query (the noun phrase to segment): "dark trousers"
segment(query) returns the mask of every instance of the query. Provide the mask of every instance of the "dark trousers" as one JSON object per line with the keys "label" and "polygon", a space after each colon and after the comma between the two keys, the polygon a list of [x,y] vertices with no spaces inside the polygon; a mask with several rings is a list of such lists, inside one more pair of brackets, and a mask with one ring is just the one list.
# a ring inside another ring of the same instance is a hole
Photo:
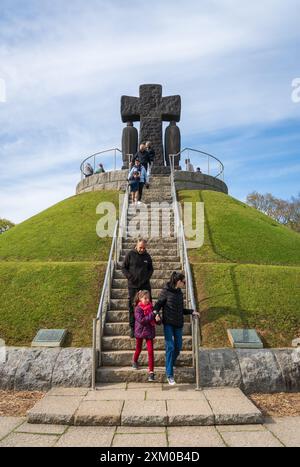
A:
{"label": "dark trousers", "polygon": [[134,329],[135,320],[134,313],[134,307],[135,309],[134,300],[136,295],[138,291],[143,290],[148,290],[150,293],[150,300],[152,300],[151,293],[151,287],[147,286],[141,286],[143,287],[136,288],[128,287],[128,298],[129,318],[129,323],[130,327]]}
{"label": "dark trousers", "polygon": [[139,185],[139,201],[141,201],[142,197],[143,190],[144,186],[144,182],[140,182]]}

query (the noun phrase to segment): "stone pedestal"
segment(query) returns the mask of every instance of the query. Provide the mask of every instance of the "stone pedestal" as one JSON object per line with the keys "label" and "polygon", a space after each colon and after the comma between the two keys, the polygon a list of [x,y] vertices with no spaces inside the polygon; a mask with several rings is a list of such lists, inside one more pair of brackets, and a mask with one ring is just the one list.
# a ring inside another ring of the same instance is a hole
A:
{"label": "stone pedestal", "polygon": [[[177,126],[175,121],[171,121],[167,127],[165,131],[165,160],[168,167],[172,161],[169,160],[169,155],[174,154],[179,154],[181,147],[181,139],[180,130]],[[174,168],[177,169],[179,168],[180,155],[174,158]]]}
{"label": "stone pedestal", "polygon": [[129,167],[129,154],[135,155],[137,151],[138,147],[138,132],[136,128],[134,127],[132,122],[127,122],[127,126],[123,129],[122,138],[122,150],[123,164],[122,169],[128,169]]}

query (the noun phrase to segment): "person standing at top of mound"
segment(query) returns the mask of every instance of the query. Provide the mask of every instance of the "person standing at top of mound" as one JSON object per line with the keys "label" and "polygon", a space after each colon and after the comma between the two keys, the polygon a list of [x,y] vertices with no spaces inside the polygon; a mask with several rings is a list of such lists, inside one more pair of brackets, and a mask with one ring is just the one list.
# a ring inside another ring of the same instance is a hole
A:
{"label": "person standing at top of mound", "polygon": [[200,316],[195,310],[184,308],[184,297],[181,289],[184,288],[186,283],[184,274],[174,271],[171,276],[170,281],[165,286],[161,292],[159,298],[154,307],[154,313],[158,322],[160,319],[159,312],[162,308],[162,322],[164,326],[165,345],[166,353],[166,373],[167,379],[170,385],[175,385],[174,374],[174,366],[179,355],[182,349],[182,340],[184,321],[184,315]]}
{"label": "person standing at top of mound", "polygon": [[149,161],[149,174],[151,173],[151,169],[153,165],[155,157],[155,152],[150,141],[147,141],[145,145],[147,153],[148,153]]}
{"label": "person standing at top of mound", "polygon": [[139,150],[134,156],[132,161],[132,165],[134,165],[135,161],[138,160],[139,160],[141,164],[145,169],[147,173],[148,167],[149,162],[150,164],[150,157],[148,151],[146,150],[146,146],[143,142],[142,144],[140,144]]}
{"label": "person standing at top of mound", "polygon": [[143,290],[149,291],[151,302],[151,290],[150,279],[153,273],[153,269],[152,258],[146,250],[146,240],[140,239],[137,243],[135,248],[128,252],[125,257],[122,267],[122,271],[128,281],[128,299],[129,315],[130,337],[134,338],[134,327],[135,323],[134,312],[134,300],[138,291]]}

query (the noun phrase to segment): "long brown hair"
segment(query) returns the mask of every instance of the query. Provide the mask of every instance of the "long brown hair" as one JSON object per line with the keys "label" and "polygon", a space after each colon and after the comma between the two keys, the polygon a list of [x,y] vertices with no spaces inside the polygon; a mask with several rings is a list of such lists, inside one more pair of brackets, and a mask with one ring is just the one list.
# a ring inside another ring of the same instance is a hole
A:
{"label": "long brown hair", "polygon": [[150,301],[150,295],[149,291],[145,290],[142,290],[138,291],[135,297],[134,303],[135,301],[135,306],[139,305],[138,304],[144,296],[148,296],[148,297]]}

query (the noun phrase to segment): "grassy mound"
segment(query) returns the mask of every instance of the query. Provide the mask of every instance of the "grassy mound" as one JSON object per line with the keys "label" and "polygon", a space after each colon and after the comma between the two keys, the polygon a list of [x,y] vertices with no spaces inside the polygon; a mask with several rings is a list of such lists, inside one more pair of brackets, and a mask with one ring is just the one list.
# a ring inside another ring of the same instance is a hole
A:
{"label": "grassy mound", "polygon": [[96,213],[96,208],[100,202],[110,202],[118,206],[119,191],[98,191],[71,197],[55,205],[20,224],[0,236],[0,261],[106,261],[111,243],[111,238],[100,239],[96,234],[96,225],[101,216]]}
{"label": "grassy mound", "polygon": [[191,251],[191,261],[196,262],[228,262],[281,265],[300,265],[300,235],[245,204],[225,194],[212,191],[196,191],[182,191],[178,193],[180,201],[204,202],[205,220],[205,241],[202,247]]}
{"label": "grassy mound", "polygon": [[211,191],[180,191],[179,196],[181,201],[204,201],[205,221],[205,236],[204,245],[200,248],[190,250],[189,254],[192,265],[198,302],[200,306],[204,346],[218,347],[229,346],[226,329],[231,328],[255,328],[263,339],[266,347],[290,346],[293,338],[300,335],[300,235],[279,224],[258,211],[227,195]]}
{"label": "grassy mound", "polygon": [[3,262],[0,265],[0,291],[1,301],[0,324],[0,334],[5,340],[7,345],[29,345],[40,328],[66,328],[70,332],[68,343],[74,346],[91,346],[91,325],[93,317],[95,317],[106,266],[106,263],[80,262],[37,263]]}
{"label": "grassy mound", "polygon": [[300,332],[300,267],[271,266],[234,264],[227,263],[219,264],[207,263],[203,264],[193,264],[193,271],[198,302],[200,306],[203,338],[203,346],[218,347],[229,346],[226,328],[255,328],[261,337],[266,347],[281,347],[290,346],[292,339]]}
{"label": "grassy mound", "polygon": [[67,328],[70,332],[68,344],[74,346],[90,346],[92,319],[96,314],[108,256],[112,238],[98,238],[95,225],[102,215],[96,213],[96,207],[101,202],[112,202],[118,210],[119,191],[98,191],[68,198],[20,224],[0,236],[0,294],[1,298],[0,317],[0,337],[5,339],[7,345],[29,345],[39,328]]}

